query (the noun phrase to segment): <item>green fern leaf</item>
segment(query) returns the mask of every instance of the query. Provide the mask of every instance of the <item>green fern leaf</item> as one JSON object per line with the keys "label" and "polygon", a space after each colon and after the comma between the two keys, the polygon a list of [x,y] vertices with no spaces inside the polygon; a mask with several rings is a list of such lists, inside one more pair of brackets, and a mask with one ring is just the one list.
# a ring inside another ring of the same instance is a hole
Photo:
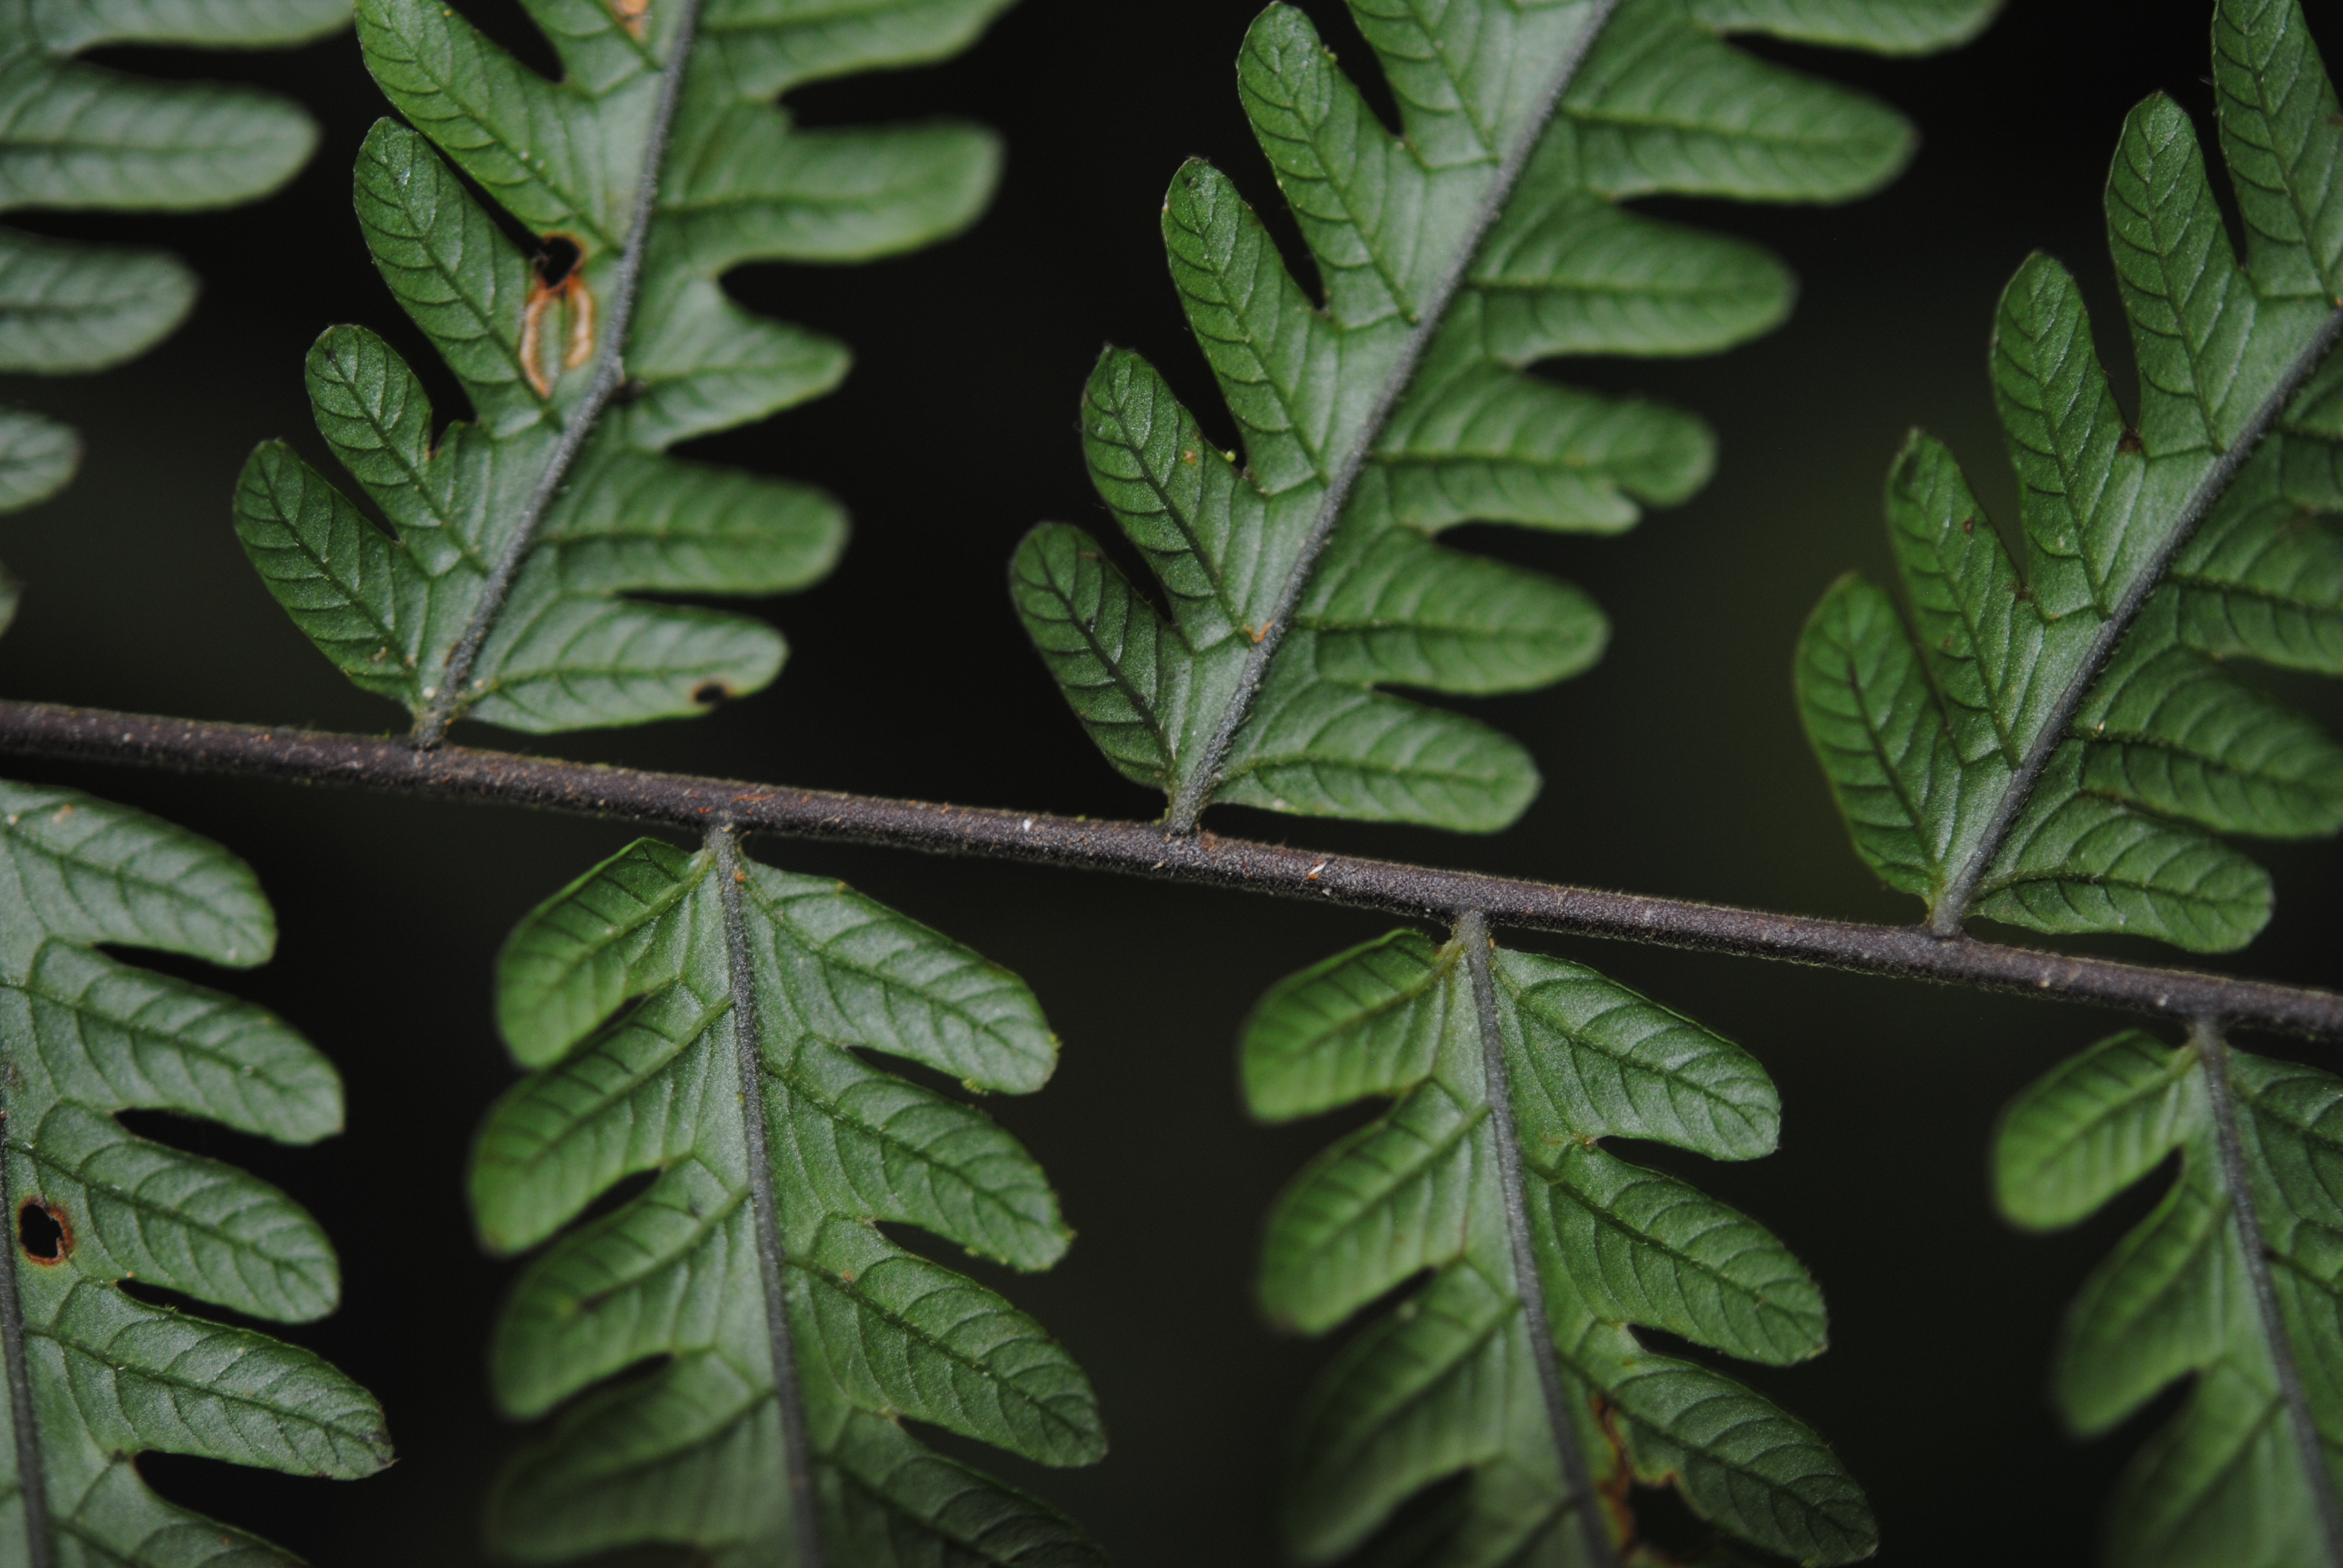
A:
{"label": "green fern leaf", "polygon": [[1909,126],[1875,101],[1737,53],[1720,35],[1740,30],[1888,51],[1943,47],[1981,26],[1989,3],[1651,1],[1558,5],[1465,0],[1430,12],[1393,0],[1352,0],[1352,9],[1399,102],[1403,136],[1386,131],[1299,9],[1274,5],[1252,25],[1238,65],[1243,105],[1316,265],[1322,298],[1288,274],[1260,222],[1220,170],[1192,162],[1172,182],[1162,221],[1175,286],[1245,441],[1244,458],[1215,450],[1157,373],[1135,353],[1110,349],[1092,374],[1082,411],[1086,455],[1099,492],[1169,600],[1159,609],[1081,529],[1044,524],[1022,543],[1011,569],[1011,595],[1031,638],[1091,737],[1125,777],[1166,792],[1172,828],[1189,831],[1209,802],[1489,830],[1514,820],[1539,787],[1528,753],[1479,721],[1388,693],[1391,685],[1462,695],[1534,689],[1584,670],[1602,652],[1607,626],[1584,593],[1545,576],[1445,548],[1437,536],[1472,519],[1565,531],[1614,532],[1696,491],[1713,467],[1713,437],[1692,416],[1649,402],[1597,397],[1534,377],[1528,367],[1564,355],[1711,353],[1768,330],[1787,314],[1792,285],[1782,265],[1755,246],[1632,214],[1623,199],[1661,193],[1819,202],[1860,196],[1894,176],[1912,146]]}
{"label": "green fern leaf", "polygon": [[217,846],[144,814],[65,789],[0,782],[0,1052],[5,1052],[6,1246],[0,1248],[0,1332],[12,1388],[0,1421],[0,1557],[11,1563],[118,1564],[125,1568],[294,1564],[297,1560],[255,1538],[164,1502],[141,1482],[134,1461],[144,1451],[186,1453],[307,1475],[359,1478],[390,1462],[389,1442],[377,1402],[312,1352],[134,1298],[119,1287],[126,1280],[269,1321],[303,1322],[329,1313],[338,1302],[338,1262],[319,1226],[279,1191],[241,1171],[131,1134],[115,1117],[121,1110],[173,1111],[285,1143],[309,1143],[341,1129],[342,1090],[331,1064],[279,1020],[236,999],[107,958],[97,944],[146,947],[241,968],[265,962],[275,944],[275,920],[249,869]]}
{"label": "green fern leaf", "polygon": [[1416,1491],[1460,1473],[1470,1481],[1405,1558],[1450,1564],[1614,1562],[1634,1528],[1623,1503],[1629,1480],[1676,1486],[1694,1511],[1739,1538],[1807,1563],[1848,1563],[1872,1552],[1876,1533],[1864,1495],[1815,1433],[1765,1400],[1701,1364],[1644,1351],[1629,1326],[1642,1324],[1764,1364],[1791,1364],[1824,1349],[1826,1322],[1819,1289],[1784,1245],[1756,1223],[1674,1177],[1625,1162],[1599,1146],[1604,1137],[1642,1138],[1732,1161],[1771,1152],[1779,1129],[1778,1097],[1763,1070],[1742,1050],[1579,965],[1493,948],[1476,918],[1439,949],[1416,932],[1398,931],[1292,977],[1262,1001],[1243,1038],[1244,1087],[1255,1115],[1281,1121],[1382,1096],[1393,1109],[1320,1155],[1282,1198],[1269,1223],[1261,1294],[1273,1322],[1322,1333],[1426,1270],[1431,1282],[1352,1341],[1328,1370],[1301,1419],[1284,1509],[1289,1543],[1301,1562],[1329,1562],[1366,1543]]}
{"label": "green fern leaf", "polygon": [[2133,1030],[2104,1040],[2034,1084],[2005,1114],[1994,1161],[2003,1211],[2027,1229],[2056,1229],[2079,1222],[2179,1151],[2180,1172],[2163,1200],[2087,1281],[2065,1325],[2053,1386],[2059,1407],[2078,1434],[2104,1433],[2182,1377],[2195,1383],[2174,1422],[2138,1456],[2119,1489],[2111,1515],[2110,1563],[2172,1568],[2278,1568],[2338,1560],[2334,1433],[2343,1430],[2343,1382],[2332,1362],[2343,1281],[2330,1241],[2343,1218],[2333,1171],[2343,1146],[2343,1080],[2316,1070],[2231,1051],[2211,1033],[2179,1050]]}
{"label": "green fern leaf", "polygon": [[906,1417],[990,1442],[1044,1465],[1088,1464],[1104,1454],[1103,1432],[1087,1378],[1038,1325],[991,1292],[892,1243],[877,1225],[909,1224],[1016,1269],[1050,1267],[1071,1237],[1040,1168],[1011,1136],[974,1108],[866,1065],[862,1050],[899,1056],[983,1091],[1031,1092],[1054,1069],[1057,1046],[1023,982],[949,940],[830,881],[796,877],[741,859],[720,832],[698,853],[638,841],[547,902],[515,932],[499,964],[499,1019],[517,1059],[538,1069],[493,1110],[478,1144],[471,1189],[482,1238],[506,1253],[545,1242],[629,1174],[658,1173],[641,1195],[562,1234],[525,1272],[498,1331],[491,1365],[498,1401],[515,1417],[536,1417],[654,1356],[659,1369],[579,1400],[501,1479],[492,1506],[492,1538],[512,1556],[548,1562],[645,1542],[698,1546],[729,1565],[831,1561],[866,1568],[947,1563],[1066,1565],[1104,1562],[1077,1529],[1043,1505],[923,1448],[899,1425]]}
{"label": "green fern leaf", "polygon": [[[369,69],[413,128],[385,120],[367,137],[357,170],[357,212],[381,276],[460,381],[474,416],[440,434],[419,381],[387,342],[361,327],[331,328],[308,356],[308,387],[320,433],[391,531],[280,442],[256,450],[238,486],[236,524],[248,555],[297,623],[356,685],[407,705],[427,742],[460,716],[537,733],[690,714],[771,680],[786,651],[773,629],[745,616],[638,599],[635,593],[772,594],[801,588],[830,570],[846,537],[844,510],[819,489],[669,457],[669,447],[826,394],[847,371],[848,351],[830,338],[744,313],[720,289],[721,274],[749,260],[859,260],[930,243],[971,222],[995,186],[1001,154],[989,132],[947,122],[896,128],[798,130],[772,99],[817,77],[939,58],[963,47],[1008,0],[872,0],[844,24],[827,9],[715,0],[607,5],[538,0],[528,8],[562,58],[562,80],[540,79],[446,7],[421,0],[363,0],[358,28]],[[457,172],[460,170],[548,247],[533,259],[507,236]],[[577,259],[556,277],[548,256],[563,245]]]}
{"label": "green fern leaf", "polygon": [[1889,885],[1926,900],[1935,928],[1949,933],[1972,913],[2049,932],[2134,931],[2203,951],[2242,946],[2268,919],[2267,874],[2214,836],[2324,837],[2343,825],[2343,749],[2312,723],[2241,679],[2227,661],[2239,658],[2343,674],[2343,548],[2331,521],[2343,506],[2343,364],[2321,364],[2343,327],[2343,116],[2294,0],[2223,0],[2214,26],[2222,146],[2247,226],[2244,265],[2236,262],[2187,116],[2159,95],[2130,116],[2107,186],[2109,236],[2142,372],[2137,421],[2127,421],[2098,364],[2077,284],[2056,260],[2033,256],[2004,291],[1992,363],[1996,399],[2022,488],[2024,578],[1947,450],[1916,433],[1896,463],[1886,489],[1889,527],[1909,603],[1909,632],[1884,590],[1852,577],[1831,588],[1805,629],[1796,668],[1801,713],[1861,854]]}
{"label": "green fern leaf", "polygon": [[[236,85],[141,79],[75,58],[94,47],[132,45],[233,48],[302,43],[343,26],[348,9],[336,0],[258,0],[226,7],[184,0],[127,5],[95,0],[5,0],[0,6],[0,208],[185,210],[240,204],[276,190],[306,162],[317,139],[315,125],[297,106],[272,94]],[[54,375],[101,370],[143,353],[177,327],[193,304],[197,280],[179,260],[157,250],[71,243],[0,228],[0,371]],[[0,512],[43,500],[70,481],[79,453],[71,429],[27,410],[0,408]]]}

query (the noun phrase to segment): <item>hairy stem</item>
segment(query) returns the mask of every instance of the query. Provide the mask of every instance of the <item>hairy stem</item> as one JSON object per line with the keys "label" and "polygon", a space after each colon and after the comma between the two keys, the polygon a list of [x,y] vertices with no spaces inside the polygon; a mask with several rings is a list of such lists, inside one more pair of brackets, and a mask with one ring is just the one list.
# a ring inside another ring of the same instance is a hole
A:
{"label": "hairy stem", "polygon": [[546,516],[608,405],[625,382],[624,348],[637,297],[669,140],[694,45],[700,0],[677,0],[679,10],[623,246],[609,284],[610,296],[587,392],[570,413],[505,546],[492,566],[474,611],[441,673],[435,696],[412,729],[413,745],[426,750],[440,746],[449,725],[467,704],[464,693],[481,647],[502,612],[515,581],[537,543]]}
{"label": "hairy stem", "polygon": [[718,822],[761,832],[1035,862],[1322,901],[1447,921],[1470,910],[1511,926],[2002,990],[2175,1018],[2221,1017],[2235,1024],[2318,1039],[2343,1039],[2343,994],[2183,970],[2145,966],[1935,935],[1923,927],[1867,925],[1324,853],[1214,835],[1167,836],[1159,825],[899,800],[590,765],[452,746],[420,753],[402,740],[157,718],[51,705],[0,700],[0,751],[383,790],[444,799],[515,805],[679,828],[696,835]]}
{"label": "hairy stem", "polygon": [[2247,1274],[2308,1493],[2319,1522],[2324,1562],[2330,1568],[2343,1568],[2343,1514],[2271,1275],[2268,1252],[2253,1197],[2249,1171],[2242,1148],[2222,1021],[2200,1019],[2192,1026],[2191,1040],[2202,1064],[2217,1147],[2222,1182],[2227,1191]]}
{"label": "hairy stem", "polygon": [[1990,870],[2058,747],[2066,741],[2075,719],[2103,670],[2177,558],[2304,384],[2343,333],[2343,308],[2331,312],[2187,498],[2167,538],[2096,634],[2082,665],[2006,787],[1981,839],[1930,910],[1930,928],[1942,937],[1956,935],[1976,899],[1979,885]]}
{"label": "hairy stem", "polygon": [[18,1294],[15,1199],[7,1178],[8,1164],[5,1134],[8,1112],[0,1105],[0,1220],[8,1233],[0,1234],[0,1353],[5,1353],[18,1479],[24,1512],[26,1568],[52,1568],[51,1532],[39,1432],[27,1359],[22,1304]]}
{"label": "hairy stem", "polygon": [[1330,538],[1370,457],[1463,286],[1483,240],[1503,215],[1548,124],[1621,0],[1596,0],[1584,26],[1563,55],[1513,145],[1505,149],[1491,186],[1472,216],[1451,263],[1430,290],[1353,443],[1342,455],[1322,495],[1302,548],[1240,675],[1239,683],[1200,756],[1182,779],[1167,810],[1165,824],[1173,834],[1192,834],[1220,780],[1219,774],[1307,587],[1318,557]]}
{"label": "hairy stem", "polygon": [[736,1060],[775,1396],[779,1409],[786,1494],[796,1552],[793,1568],[823,1568],[825,1559],[812,1482],[810,1451],[784,1283],[787,1261],[774,1189],[762,1081],[761,1037],[753,965],[743,908],[744,878],[734,832],[727,826],[707,829],[703,842],[713,856],[725,926]]}
{"label": "hairy stem", "polygon": [[1453,933],[1464,954],[1474,996],[1483,1076],[1516,1292],[1520,1300],[1546,1417],[1566,1488],[1565,1508],[1575,1513],[1591,1568],[1617,1568],[1618,1559],[1578,1437],[1573,1400],[1560,1367],[1530,1231],[1523,1166],[1518,1139],[1510,1077],[1490,960],[1491,941],[1486,917],[1481,910],[1467,910],[1455,920]]}

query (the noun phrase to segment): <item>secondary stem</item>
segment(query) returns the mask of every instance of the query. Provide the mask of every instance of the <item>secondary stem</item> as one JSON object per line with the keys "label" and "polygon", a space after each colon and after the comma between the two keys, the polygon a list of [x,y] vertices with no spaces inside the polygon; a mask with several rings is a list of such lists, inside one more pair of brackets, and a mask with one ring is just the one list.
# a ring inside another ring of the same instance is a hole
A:
{"label": "secondary stem", "polygon": [[2310,1038],[2343,1039],[2343,994],[2182,970],[2145,966],[1935,935],[1923,927],[1867,925],[1338,855],[1213,835],[1168,836],[1160,825],[890,799],[618,769],[452,746],[420,753],[403,740],[177,719],[0,700],[0,751],[370,789],[437,799],[517,805],[681,829],[697,837],[714,822],[749,830],[1035,862],[1347,905],[1446,922],[1471,910],[1513,927],[1758,958],[2101,1005],[2161,1017],[2207,1018]]}
{"label": "secondary stem", "polygon": [[773,1181],[762,1082],[761,1036],[752,959],[743,908],[745,878],[734,833],[725,826],[709,828],[703,841],[712,855],[724,919],[736,1059],[756,1236],[776,1399],[779,1410],[786,1491],[796,1552],[795,1568],[824,1568],[825,1559],[813,1487],[810,1450],[785,1291],[786,1253]]}
{"label": "secondary stem", "polygon": [[2227,1049],[2221,1022],[2199,1020],[2192,1027],[2192,1039],[2204,1071],[2224,1186],[2227,1191],[2247,1274],[2309,1496],[2319,1523],[2325,1560],[2330,1568],[2343,1568],[2343,1515],[2271,1274],[2268,1247],[2258,1219],[2239,1132],[2234,1094],[2227,1070]]}
{"label": "secondary stem", "polygon": [[1565,1508],[1575,1512],[1591,1568],[1616,1568],[1618,1559],[1578,1437],[1573,1400],[1559,1364],[1530,1229],[1523,1165],[1519,1146],[1511,1083],[1490,960],[1491,941],[1485,915],[1476,910],[1464,912],[1454,923],[1454,940],[1463,947],[1474,996],[1487,1101],[1514,1281],[1547,1419],[1567,1491]]}
{"label": "secondary stem", "polygon": [[1597,0],[1586,23],[1560,60],[1514,144],[1504,149],[1493,182],[1466,226],[1450,265],[1428,292],[1366,418],[1329,479],[1300,551],[1258,639],[1248,651],[1239,683],[1201,755],[1183,776],[1166,813],[1166,825],[1174,834],[1192,834],[1218,784],[1219,773],[1300,603],[1318,558],[1335,528],[1374,448],[1465,281],[1481,245],[1504,211],[1550,120],[1621,0]]}
{"label": "secondary stem", "polygon": [[537,544],[546,517],[598,423],[624,382],[624,349],[639,285],[669,141],[695,40],[700,0],[677,0],[678,15],[622,249],[609,284],[610,297],[588,389],[569,413],[556,445],[523,507],[518,521],[491,568],[473,613],[444,667],[429,707],[416,721],[413,744],[425,750],[437,747],[464,703],[464,692],[482,645],[501,614],[518,576]]}

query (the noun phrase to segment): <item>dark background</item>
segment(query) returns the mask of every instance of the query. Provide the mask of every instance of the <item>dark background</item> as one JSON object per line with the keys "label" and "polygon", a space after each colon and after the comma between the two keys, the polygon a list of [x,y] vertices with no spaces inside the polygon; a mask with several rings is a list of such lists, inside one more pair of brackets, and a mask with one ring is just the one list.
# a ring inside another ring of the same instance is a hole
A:
{"label": "dark background", "polygon": [[[1910,174],[1885,196],[1837,210],[1657,204],[1776,246],[1804,279],[1796,317],[1771,338],[1719,358],[1567,366],[1580,382],[1661,392],[1704,412],[1722,433],[1721,469],[1704,495],[1614,541],[1471,530],[1471,542],[1582,581],[1616,618],[1614,649],[1594,674],[1544,693],[1474,705],[1538,752],[1547,788],[1521,825],[1490,839],[1216,812],[1223,830],[1540,877],[1861,919],[1910,920],[1848,849],[1791,708],[1787,666],[1797,627],[1827,581],[1851,564],[1885,574],[1877,487],[1902,431],[1918,422],[1952,441],[2006,527],[2013,498],[1984,376],[1993,298],[2029,247],[2066,256],[2098,311],[2102,350],[2128,386],[2098,216],[2101,181],[2126,108],[2160,87],[2211,122],[2204,0],[2022,0],[1973,48],[1901,63],[1765,45],[1763,52],[1873,89],[1915,116],[1926,139]],[[764,607],[796,648],[775,687],[702,720],[542,742],[555,753],[811,786],[1129,817],[1158,809],[1096,757],[1022,639],[1002,586],[1010,549],[1036,519],[1101,522],[1074,436],[1077,391],[1102,341],[1148,351],[1223,442],[1234,439],[1175,308],[1154,230],[1161,189],[1184,155],[1213,157],[1292,239],[1240,113],[1231,68],[1254,0],[1027,0],[967,56],[939,68],[820,85],[798,101],[817,123],[959,113],[1001,127],[1011,149],[1001,200],[970,236],[922,256],[860,268],[749,268],[729,280],[745,301],[848,338],[860,357],[839,396],[699,446],[699,454],[829,484],[855,509],[859,537],[832,580]],[[1334,1125],[1257,1129],[1239,1108],[1232,1048],[1241,1016],[1272,980],[1388,924],[1363,915],[1033,869],[768,841],[768,859],[839,877],[972,942],[1032,981],[1066,1045],[1047,1092],[991,1106],[1051,1171],[1081,1239],[1051,1275],[996,1281],[1061,1337],[1096,1380],[1115,1447],[1095,1470],[1049,1473],[988,1452],[979,1462],[1066,1506],[1129,1567],[1276,1562],[1271,1501],[1282,1422],[1327,1346],[1268,1333],[1249,1303],[1252,1261],[1264,1206]],[[618,826],[325,791],[21,762],[18,775],[72,780],[218,837],[256,864],[284,925],[276,962],[225,983],[282,1011],[337,1060],[350,1089],[347,1136],[291,1152],[188,1123],[172,1136],[262,1171],[316,1210],[346,1254],[347,1304],[334,1320],[292,1332],[379,1392],[403,1458],[362,1484],[297,1480],[176,1458],[145,1462],[162,1489],[335,1565],[475,1563],[483,1484],[519,1435],[488,1406],[481,1346],[511,1270],[475,1250],[459,1187],[471,1129],[512,1073],[489,1028],[489,959],[520,913],[630,836]],[[2042,1390],[2062,1306],[2158,1182],[2070,1235],[2021,1238],[1992,1215],[1983,1170],[1993,1116],[2015,1090],[2119,1021],[2075,1009],[1719,958],[1554,940],[1533,944],[1591,961],[1748,1044],[1778,1077],[1787,1111],[1781,1153],[1754,1165],[1677,1167],[1771,1224],[1811,1263],[1834,1304],[1834,1349],[1809,1366],[1739,1374],[1819,1425],[1873,1493],[1890,1563],[2068,1564],[2091,1554],[2102,1497],[2154,1418],[2087,1445],[2062,1435]],[[136,70],[271,82],[320,116],[326,142],[307,173],[272,201],[226,216],[33,219],[48,231],[162,241],[208,280],[188,328],[139,364],[95,378],[0,387],[85,428],[85,472],[62,499],[0,523],[0,554],[30,585],[21,621],[0,647],[0,689],[16,696],[222,719],[387,731],[399,716],[345,684],[266,595],[229,530],[232,478],[254,442],[282,434],[318,452],[299,386],[303,350],[331,322],[367,322],[439,375],[367,263],[347,195],[357,140],[382,108],[348,35],[282,55],[121,55]],[[2269,935],[2223,968],[2333,985],[2337,849],[2275,848],[2281,913]],[[1332,0],[1308,3],[1352,67],[1369,59]],[[466,8],[536,51],[513,9]],[[2329,0],[2310,0],[2332,51],[2343,42]],[[2289,695],[2336,718],[2328,692],[2293,682]]]}

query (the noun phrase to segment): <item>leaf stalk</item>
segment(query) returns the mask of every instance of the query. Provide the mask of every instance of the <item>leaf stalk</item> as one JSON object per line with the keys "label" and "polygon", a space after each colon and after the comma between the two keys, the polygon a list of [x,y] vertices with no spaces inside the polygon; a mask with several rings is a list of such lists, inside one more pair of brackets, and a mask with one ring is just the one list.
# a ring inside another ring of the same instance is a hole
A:
{"label": "leaf stalk", "polygon": [[1192,836],[1220,782],[1222,768],[1306,589],[1318,558],[1330,539],[1372,455],[1464,283],[1484,239],[1503,214],[1550,121],[1621,0],[1597,0],[1586,25],[1558,63],[1534,110],[1498,165],[1495,178],[1472,216],[1452,262],[1425,296],[1420,311],[1354,441],[1340,460],[1315,512],[1309,531],[1257,641],[1250,648],[1237,685],[1196,766],[1186,772],[1168,808],[1164,825],[1172,835]]}
{"label": "leaf stalk", "polygon": [[703,832],[710,826],[1100,870],[1370,909],[1444,923],[1471,910],[1511,927],[1785,961],[2097,1005],[2169,1019],[2223,1018],[2228,1024],[2320,1040],[2343,1040],[2343,994],[2192,970],[2136,964],[1936,935],[1926,927],[1864,924],[1331,854],[1204,833],[1169,837],[1160,825],[900,800],[593,765],[460,747],[417,752],[407,740],[173,719],[0,699],[0,752],[308,783],[352,786],[438,799],[522,806]]}
{"label": "leaf stalk", "polygon": [[2270,1271],[2269,1253],[2252,1192],[2249,1170],[2242,1148],[2233,1089],[2228,1073],[2224,1022],[2217,1018],[2194,1021],[2190,1040],[2201,1063],[2217,1143],[2222,1183],[2227,1191],[2247,1279],[2308,1493],[2320,1526],[2323,1561],[2331,1568],[2343,1568],[2343,1514]]}
{"label": "leaf stalk", "polygon": [[609,301],[587,391],[570,413],[523,508],[521,517],[492,566],[472,615],[442,670],[432,702],[413,726],[412,745],[427,751],[439,747],[464,701],[464,691],[481,648],[500,616],[516,580],[536,546],[546,516],[563,487],[581,451],[625,381],[624,347],[640,284],[649,233],[662,177],[665,156],[696,36],[700,0],[678,0],[678,15],[633,201],[627,237],[611,278]]}
{"label": "leaf stalk", "polygon": [[1514,1282],[1553,1442],[1557,1452],[1567,1493],[1563,1507],[1575,1513],[1591,1568],[1618,1568],[1619,1559],[1599,1507],[1599,1498],[1580,1442],[1570,1389],[1561,1370],[1530,1228],[1524,1172],[1518,1138],[1510,1076],[1490,960],[1492,942],[1484,912],[1468,910],[1453,924],[1454,940],[1463,948],[1474,997],[1483,1077]]}
{"label": "leaf stalk", "polygon": [[797,1568],[824,1568],[825,1560],[813,1489],[809,1442],[785,1291],[786,1248],[780,1234],[762,1085],[761,1040],[754,969],[743,906],[744,880],[735,831],[727,824],[709,827],[703,840],[714,861],[725,928],[734,1042],[756,1237],[776,1397],[780,1417],[785,1482]]}

